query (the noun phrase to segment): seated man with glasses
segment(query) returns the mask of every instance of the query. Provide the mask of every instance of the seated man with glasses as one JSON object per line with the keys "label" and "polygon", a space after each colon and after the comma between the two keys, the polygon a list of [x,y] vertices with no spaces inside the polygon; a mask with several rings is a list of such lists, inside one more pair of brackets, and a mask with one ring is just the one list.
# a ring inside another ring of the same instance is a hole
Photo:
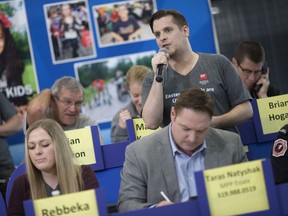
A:
{"label": "seated man with glasses", "polygon": [[46,118],[51,118],[55,120],[62,126],[64,130],[78,129],[86,126],[90,126],[97,125],[96,120],[92,119],[86,115],[82,113],[80,113],[84,98],[84,90],[81,84],[75,78],[71,77],[64,77],[55,81],[51,89],[45,89],[36,97],[29,103],[27,110],[27,116],[26,120],[28,126],[34,122],[39,119]]}
{"label": "seated man with glasses", "polygon": [[236,69],[243,82],[249,91],[252,97],[257,99],[258,98],[262,98],[274,96],[279,95],[280,91],[274,87],[270,85],[269,76],[269,69],[265,60],[265,53],[264,49],[260,43],[252,41],[245,41],[240,43],[236,49],[232,62]]}

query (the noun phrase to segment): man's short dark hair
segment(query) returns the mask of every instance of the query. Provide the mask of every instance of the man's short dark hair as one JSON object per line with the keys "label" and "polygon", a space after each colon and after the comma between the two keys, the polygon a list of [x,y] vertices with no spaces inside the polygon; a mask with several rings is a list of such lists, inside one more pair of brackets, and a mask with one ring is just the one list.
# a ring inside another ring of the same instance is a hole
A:
{"label": "man's short dark hair", "polygon": [[260,43],[253,41],[243,41],[245,42],[241,42],[237,47],[234,54],[234,58],[236,59],[238,63],[242,63],[245,57],[257,64],[258,63],[264,63],[265,61],[265,52],[263,47]]}
{"label": "man's short dark hair", "polygon": [[204,112],[208,113],[212,118],[213,114],[213,100],[210,94],[198,88],[189,88],[185,90],[178,96],[175,106],[174,106],[176,114],[180,112],[183,108],[190,109],[197,111]]}
{"label": "man's short dark hair", "polygon": [[184,25],[188,26],[188,24],[184,16],[177,11],[175,10],[160,10],[156,12],[152,15],[152,16],[150,20],[150,27],[152,32],[154,33],[153,26],[153,24],[155,20],[159,20],[160,18],[168,16],[172,16],[175,23],[179,28],[180,30]]}

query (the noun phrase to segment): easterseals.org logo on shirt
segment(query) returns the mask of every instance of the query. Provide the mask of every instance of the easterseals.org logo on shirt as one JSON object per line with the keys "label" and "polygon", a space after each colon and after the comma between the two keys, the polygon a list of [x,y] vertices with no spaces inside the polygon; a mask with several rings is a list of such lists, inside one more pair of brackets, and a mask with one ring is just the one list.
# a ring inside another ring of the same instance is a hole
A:
{"label": "easterseals.org logo on shirt", "polygon": [[208,74],[206,73],[202,73],[204,74],[200,74],[199,80],[200,78],[199,84],[204,85],[208,84],[209,83],[208,78]]}

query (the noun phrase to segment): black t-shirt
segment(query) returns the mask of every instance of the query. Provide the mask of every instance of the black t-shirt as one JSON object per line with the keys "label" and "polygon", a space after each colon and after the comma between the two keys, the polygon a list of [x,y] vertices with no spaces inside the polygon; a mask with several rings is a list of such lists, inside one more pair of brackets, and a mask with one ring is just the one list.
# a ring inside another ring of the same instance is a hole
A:
{"label": "black t-shirt", "polygon": [[288,153],[287,149],[288,131],[288,124],[283,127],[280,130],[276,140],[275,140],[271,154],[271,161],[276,185],[277,184],[288,182]]}

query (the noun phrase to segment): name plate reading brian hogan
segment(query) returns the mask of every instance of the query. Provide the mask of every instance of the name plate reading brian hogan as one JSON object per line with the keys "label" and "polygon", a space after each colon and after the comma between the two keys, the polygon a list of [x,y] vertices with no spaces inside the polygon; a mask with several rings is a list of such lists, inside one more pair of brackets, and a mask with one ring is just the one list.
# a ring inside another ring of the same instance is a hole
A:
{"label": "name plate reading brian hogan", "polygon": [[282,95],[278,96],[259,99],[257,99],[257,102],[259,113],[261,123],[263,132],[264,135],[273,133],[278,132],[280,128],[284,125],[288,123],[288,114],[287,110],[288,106],[288,94],[284,94],[286,95]]}

